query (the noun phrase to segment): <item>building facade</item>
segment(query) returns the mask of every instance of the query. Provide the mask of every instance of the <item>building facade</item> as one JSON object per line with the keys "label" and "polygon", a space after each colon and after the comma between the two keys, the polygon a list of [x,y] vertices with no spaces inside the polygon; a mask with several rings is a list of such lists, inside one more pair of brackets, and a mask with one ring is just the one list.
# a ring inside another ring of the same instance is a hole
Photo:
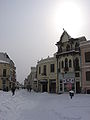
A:
{"label": "building facade", "polygon": [[44,92],[55,93],[56,93],[57,80],[57,76],[56,63],[56,57],[55,56],[53,57],[49,57],[45,59],[40,59],[42,60],[38,61],[37,66],[37,83],[38,91]]}
{"label": "building facade", "polygon": [[16,68],[14,64],[14,63],[7,54],[8,53],[0,53],[0,89],[6,91],[10,90],[13,84],[15,84],[16,80]]}
{"label": "building facade", "polygon": [[82,81],[82,92],[85,93],[89,93],[90,95],[90,41],[84,41],[86,42],[82,42],[80,43],[81,57],[81,67],[82,65],[81,69]]}
{"label": "building facade", "polygon": [[64,31],[56,45],[57,45],[58,49],[56,57],[57,59],[57,68],[58,72],[57,70],[58,78],[58,92],[67,92],[71,89],[75,91],[75,93],[80,93],[81,91],[81,61],[80,46],[80,42],[82,41],[86,41],[86,38],[84,37],[77,38],[73,38],[65,31]]}
{"label": "building facade", "polygon": [[25,78],[24,83],[24,88],[26,89],[28,84],[28,80],[29,79]]}
{"label": "building facade", "polygon": [[36,72],[36,67],[31,67],[31,72],[30,73],[24,81],[24,84],[25,88],[31,87],[29,88],[31,88],[35,91],[37,91],[37,85]]}
{"label": "building facade", "polygon": [[90,93],[90,41],[87,41],[85,37],[84,36],[76,38],[72,38],[64,29],[64,31],[61,36],[59,40],[56,44],[56,45],[58,49],[54,56],[55,57],[49,57],[45,59],[40,59],[42,60],[38,61],[36,69],[37,77],[37,85],[38,91],[42,92],[57,93],[62,93],[70,91],[71,89],[74,90],[75,93],[79,93],[83,92]]}

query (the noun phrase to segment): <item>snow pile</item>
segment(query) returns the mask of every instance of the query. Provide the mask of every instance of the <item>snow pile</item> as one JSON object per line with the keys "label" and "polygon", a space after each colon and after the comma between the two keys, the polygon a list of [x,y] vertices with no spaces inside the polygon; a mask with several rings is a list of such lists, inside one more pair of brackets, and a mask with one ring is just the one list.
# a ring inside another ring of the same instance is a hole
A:
{"label": "snow pile", "polygon": [[75,95],[71,100],[68,94],[63,94],[59,95],[55,94],[41,93],[36,93],[32,92],[30,93],[25,90],[17,90],[15,96],[12,96],[11,92],[6,92],[0,91],[0,120],[89,120],[90,118],[90,95],[84,95],[86,94],[80,95],[81,94]]}

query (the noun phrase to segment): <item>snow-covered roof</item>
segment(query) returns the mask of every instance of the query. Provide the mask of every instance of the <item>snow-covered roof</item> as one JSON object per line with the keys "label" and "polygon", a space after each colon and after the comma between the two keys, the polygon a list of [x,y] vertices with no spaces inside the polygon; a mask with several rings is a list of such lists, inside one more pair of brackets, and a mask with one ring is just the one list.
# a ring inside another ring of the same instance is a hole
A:
{"label": "snow-covered roof", "polygon": [[0,59],[0,63],[5,63],[9,64],[9,62],[1,60]]}

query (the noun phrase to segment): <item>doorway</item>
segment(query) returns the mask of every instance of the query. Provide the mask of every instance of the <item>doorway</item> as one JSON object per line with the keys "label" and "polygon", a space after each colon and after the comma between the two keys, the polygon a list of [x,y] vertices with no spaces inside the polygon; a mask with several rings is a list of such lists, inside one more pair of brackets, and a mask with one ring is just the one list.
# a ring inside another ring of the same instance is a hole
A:
{"label": "doorway", "polygon": [[81,91],[80,86],[80,82],[76,82],[76,93],[80,93]]}
{"label": "doorway", "polygon": [[42,92],[47,92],[47,84],[43,84],[42,87]]}

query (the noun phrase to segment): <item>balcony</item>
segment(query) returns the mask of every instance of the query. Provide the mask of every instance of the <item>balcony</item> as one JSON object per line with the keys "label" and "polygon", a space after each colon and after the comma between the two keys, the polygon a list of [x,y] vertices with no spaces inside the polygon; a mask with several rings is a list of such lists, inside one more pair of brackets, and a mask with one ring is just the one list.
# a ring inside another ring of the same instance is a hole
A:
{"label": "balcony", "polygon": [[79,47],[78,49],[73,48],[69,50],[63,49],[62,50],[62,51],[58,49],[57,55],[60,55],[72,53],[79,53],[80,49],[79,51]]}

